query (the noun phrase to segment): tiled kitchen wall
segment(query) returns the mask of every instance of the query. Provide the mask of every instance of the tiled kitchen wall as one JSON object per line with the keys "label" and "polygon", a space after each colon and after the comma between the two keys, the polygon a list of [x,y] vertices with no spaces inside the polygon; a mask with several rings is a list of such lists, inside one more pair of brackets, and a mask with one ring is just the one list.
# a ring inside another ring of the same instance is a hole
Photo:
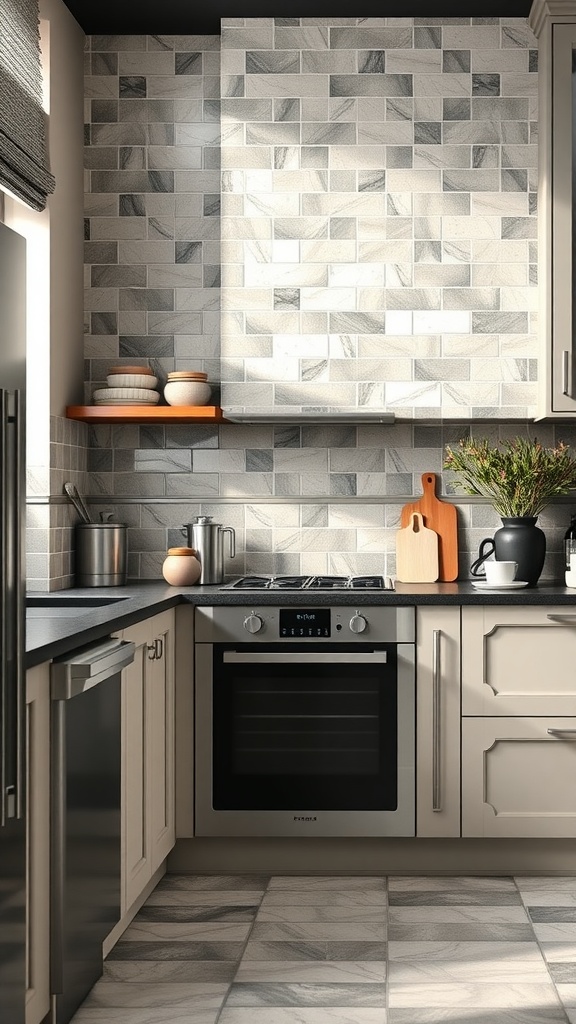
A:
{"label": "tiled kitchen wall", "polygon": [[64,493],[64,483],[69,481],[75,484],[82,493],[87,494],[88,430],[86,424],[61,417],[50,416],[49,468],[44,466],[27,466],[26,571],[28,589],[42,591],[65,589],[74,585],[74,526],[79,518]]}
{"label": "tiled kitchen wall", "polygon": [[[576,441],[576,430],[525,422],[533,400],[532,269],[535,259],[533,198],[535,59],[525,21],[469,24],[469,19],[384,26],[347,19],[330,31],[353,31],[349,46],[320,50],[318,39],[329,39],[326,22],[316,19],[305,32],[314,45],[298,47],[298,61],[315,63],[314,84],[332,74],[319,69],[348,61],[355,81],[377,81],[375,74],[356,73],[359,53],[373,70],[388,62],[385,75],[414,76],[421,96],[325,97],[321,111],[348,111],[347,117],[304,119],[302,130],[327,133],[323,144],[303,144],[299,160],[318,162],[355,147],[336,147],[331,128],[353,121],[364,156],[375,147],[385,164],[335,171],[313,164],[286,171],[284,201],[293,189],[296,203],[328,203],[332,214],[318,213],[330,250],[358,244],[359,259],[330,264],[331,288],[343,273],[355,282],[361,315],[404,326],[360,337],[349,323],[330,336],[331,372],[370,371],[370,381],[403,381],[400,371],[410,363],[414,378],[404,383],[416,416],[440,414],[425,395],[439,394],[461,413],[458,422],[307,426],[265,425],[102,426],[90,428],[89,477],[94,510],[113,509],[118,521],[128,522],[129,576],[158,579],[167,546],[183,543],[180,527],[202,513],[237,529],[238,558],[227,561],[227,572],[394,572],[395,536],[401,505],[419,492],[422,472],[441,472],[444,446],[468,431],[467,413],[501,414],[500,404],[526,418],[514,424],[478,424],[477,432],[492,437],[531,433],[548,445],[556,436]],[[151,365],[162,380],[169,369],[204,368],[217,389],[219,382],[220,37],[91,36],[86,51],[86,151],[87,399],[114,362]],[[270,208],[261,212],[271,231],[260,262],[256,242],[232,241],[229,205],[225,246],[227,258],[238,243],[250,274],[285,272],[278,295],[266,284],[270,315],[325,318],[341,312],[278,310],[295,284],[285,257],[299,240],[272,236]],[[238,335],[236,352],[227,325],[223,349],[225,367],[252,385],[260,370],[254,363],[273,352],[269,334]],[[491,507],[463,501],[459,506],[463,575],[480,541],[500,525]],[[422,321],[414,297],[432,293],[461,306],[429,311],[431,325],[443,316],[485,326],[482,332],[410,332]],[[295,125],[281,96],[275,98],[276,121],[246,123],[256,148],[282,162],[275,133]],[[572,508],[560,503],[540,517],[548,538],[547,575],[560,575],[560,540]],[[232,94],[258,80],[260,90],[296,87],[297,75],[257,74],[253,58],[243,82],[222,77],[228,105]],[[368,266],[373,275],[380,254],[380,285],[406,307],[383,312],[366,305],[373,288],[362,277]],[[423,193],[414,184],[432,177],[471,186]],[[304,171],[308,180],[328,181],[326,191],[298,193]],[[313,382],[313,367],[323,359],[310,347],[301,367]],[[252,180],[247,168],[224,176],[224,185]],[[377,171],[396,174],[392,202]],[[376,401],[381,383],[364,388],[360,379],[357,394]],[[390,237],[357,238],[372,223]],[[224,192],[225,203],[253,203],[241,194]],[[457,151],[468,167],[442,168],[442,159],[456,160]],[[479,300],[498,301],[498,309],[469,308]],[[242,31],[252,47],[260,21]],[[364,213],[350,214],[353,202],[365,204]],[[445,143],[423,141],[428,130]],[[423,95],[419,75],[432,80]],[[298,340],[293,334],[285,339],[288,352]],[[221,133],[230,142],[228,114]],[[378,138],[368,141],[370,123]],[[286,159],[296,159],[286,144]]]}
{"label": "tiled kitchen wall", "polygon": [[223,19],[222,25],[222,354],[223,406],[245,408],[385,407],[403,417],[531,417],[535,406],[537,85],[536,42],[523,18],[301,18]]}

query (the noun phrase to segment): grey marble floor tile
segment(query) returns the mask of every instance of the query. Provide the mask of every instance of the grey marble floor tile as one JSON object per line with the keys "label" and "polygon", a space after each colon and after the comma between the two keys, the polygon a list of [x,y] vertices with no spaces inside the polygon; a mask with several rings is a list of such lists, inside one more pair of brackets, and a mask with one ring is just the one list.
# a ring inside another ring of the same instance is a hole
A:
{"label": "grey marble floor tile", "polygon": [[576,1008],[565,1007],[567,1008],[565,1010],[569,1024],[576,1024]]}
{"label": "grey marble floor tile", "polygon": [[565,962],[563,963],[548,963],[548,967],[551,977],[555,984],[576,984],[576,962]]}
{"label": "grey marble floor tile", "polygon": [[391,1008],[388,1012],[388,1024],[555,1024],[555,1022],[566,1022],[566,1016],[559,1005],[557,1008],[547,1007],[543,1009],[522,1007],[522,1011],[492,1008],[488,1009],[474,1008],[464,1012],[461,1008]]}
{"label": "grey marble floor tile", "polygon": [[569,923],[534,923],[534,932],[538,940],[542,942],[553,942],[566,941],[576,944],[576,923],[571,922]]}
{"label": "grey marble floor tile", "polygon": [[281,941],[295,939],[311,940],[356,941],[382,941],[386,939],[386,922],[303,922],[261,923],[257,921],[254,925],[251,934],[251,939],[265,941]]}
{"label": "grey marble floor tile", "polygon": [[285,941],[261,942],[249,940],[245,948],[242,959],[242,963],[249,961],[308,961],[312,960],[321,961],[326,960],[326,942],[318,941]]}
{"label": "grey marble floor tile", "polygon": [[365,890],[357,889],[345,891],[334,890],[322,891],[282,890],[268,891],[265,895],[261,905],[264,909],[273,906],[354,906],[385,907],[387,903],[386,893],[373,890]]}
{"label": "grey marble floor tile", "polygon": [[252,983],[233,983],[225,1004],[225,1011],[231,1007],[255,1007],[262,1006],[275,1007],[288,1006],[379,1007],[384,1008],[386,1004],[386,984],[336,984],[270,983],[266,984]]}
{"label": "grey marble floor tile", "polygon": [[540,963],[529,961],[516,961],[504,958],[498,959],[471,961],[426,960],[405,962],[392,960],[389,965],[388,979],[390,983],[412,984],[433,983],[472,983],[529,984],[533,983],[548,984],[550,979],[547,967],[543,959]]}
{"label": "grey marble floor tile", "polygon": [[345,890],[354,889],[386,891],[386,878],[382,876],[272,876],[268,887],[269,891],[278,889],[285,890],[298,890],[302,891],[311,889],[315,892],[329,890]]}
{"label": "grey marble floor tile", "polygon": [[574,876],[515,876],[514,880],[521,893],[531,890],[544,891],[561,891],[576,892],[576,875]]}
{"label": "grey marble floor tile", "polygon": [[223,922],[166,922],[162,921],[148,922],[135,920],[122,935],[121,942],[158,942],[163,940],[184,942],[189,941],[197,941],[214,943],[222,941],[231,942],[242,942],[246,940],[251,927],[249,923]]}
{"label": "grey marble floor tile", "polygon": [[514,880],[510,877],[504,876],[390,876],[388,880],[388,892],[411,891],[419,892],[434,891],[449,891],[456,892],[460,890],[515,891]]}
{"label": "grey marble floor tile", "polygon": [[518,962],[540,963],[542,958],[539,946],[532,935],[532,941],[429,941],[419,939],[410,941],[388,941],[388,956],[390,961],[417,962],[424,961],[460,961],[474,964],[480,961],[510,958],[509,959]]}
{"label": "grey marble floor tile", "polygon": [[499,890],[489,889],[483,890],[462,889],[454,891],[436,891],[414,892],[390,891],[389,896],[390,906],[417,906],[421,905],[432,906],[452,905],[505,906],[521,905],[522,901],[519,893],[514,890]]}
{"label": "grey marble floor tile", "polygon": [[240,958],[243,948],[243,942],[229,942],[219,941],[215,942],[173,941],[126,941],[122,940],[116,944],[109,954],[108,960],[190,960],[203,961],[236,960]]}
{"label": "grey marble floor tile", "polygon": [[415,907],[391,907],[389,913],[389,923],[397,923],[412,924],[417,922],[436,923],[469,923],[473,922],[482,923],[505,923],[528,924],[529,920],[525,909],[521,906],[516,907],[468,906],[434,906],[430,907],[422,906]]}
{"label": "grey marble floor tile", "polygon": [[482,984],[462,983],[454,984],[428,983],[420,985],[391,983],[389,987],[389,1007],[458,1007],[470,1011],[482,1008],[521,1008],[558,1009],[558,998],[554,987],[551,983],[537,984]]}
{"label": "grey marble floor tile", "polygon": [[576,942],[572,941],[542,941],[540,944],[543,956],[548,963],[569,963],[576,962]]}
{"label": "grey marble floor tile", "polygon": [[218,962],[213,961],[175,960],[142,961],[120,960],[111,960],[105,960],[103,977],[105,980],[126,983],[202,983],[231,982],[236,972],[238,963],[236,959]]}
{"label": "grey marble floor tile", "polygon": [[311,906],[307,905],[297,906],[261,906],[258,911],[256,919],[258,923],[285,922],[310,922],[314,921],[339,922],[380,922],[386,920],[386,906],[384,905],[373,907],[364,905],[356,906]]}
{"label": "grey marble floor tile", "polygon": [[184,1008],[176,1009],[154,1007],[148,1010],[141,1008],[112,1008],[108,1009],[82,1008],[76,1013],[72,1020],[74,1024],[190,1024],[191,1019],[197,1024],[216,1024],[220,1010],[197,1010],[192,1019],[190,1010]]}
{"label": "grey marble floor tile", "polygon": [[[382,961],[260,961],[250,961],[242,959],[235,978],[235,982],[246,982],[327,983],[338,983],[371,984],[384,982],[386,978],[386,964]],[[339,1005],[346,1005],[343,1001]]]}
{"label": "grey marble floor tile", "polygon": [[561,1001],[564,1006],[576,1007],[576,983],[556,983],[557,991]]}
{"label": "grey marble floor tile", "polygon": [[266,941],[262,942],[249,940],[243,955],[243,962],[253,960],[259,961],[298,960],[358,961],[371,960],[386,960],[386,942],[354,942],[332,941],[328,942],[318,941],[300,942]]}
{"label": "grey marble floor tile", "polygon": [[218,891],[227,890],[243,891],[248,890],[254,891],[263,890],[267,887],[270,876],[266,875],[186,875],[168,874],[163,877],[156,888],[155,892],[173,889],[184,889]]}
{"label": "grey marble floor tile", "polygon": [[217,903],[219,907],[230,906],[259,906],[265,891],[218,891],[217,895],[214,891],[195,891],[184,888],[167,890],[160,890],[156,888],[146,902],[146,906],[183,906],[210,907]]}
{"label": "grey marble floor tile", "polygon": [[380,1007],[291,1007],[224,1007],[219,1020],[219,1024],[386,1024],[387,1020],[386,1011]]}
{"label": "grey marble floor tile", "polygon": [[[427,940],[480,941],[524,941],[529,942],[534,936],[530,924],[450,923],[424,923],[404,924],[391,922],[389,926],[389,941]],[[551,928],[554,926],[541,926]]]}
{"label": "grey marble floor tile", "polygon": [[576,889],[571,892],[567,890],[526,890],[520,894],[525,905],[531,907],[539,906],[546,907],[551,907],[561,905],[565,907],[576,907]]}
{"label": "grey marble floor tile", "polygon": [[122,1007],[133,1008],[159,1008],[170,1009],[185,1008],[190,1014],[198,1010],[219,1010],[228,991],[228,984],[156,983],[133,984],[99,980],[83,1003],[83,1009],[92,1008]]}
{"label": "grey marble floor tile", "polygon": [[527,907],[531,920],[535,923],[576,923],[576,906],[570,907],[557,906],[540,907],[536,907],[529,905]]}
{"label": "grey marble floor tile", "polygon": [[183,905],[157,906],[146,904],[137,915],[134,920],[135,925],[141,922],[250,922],[254,920],[258,906],[214,906],[198,907]]}

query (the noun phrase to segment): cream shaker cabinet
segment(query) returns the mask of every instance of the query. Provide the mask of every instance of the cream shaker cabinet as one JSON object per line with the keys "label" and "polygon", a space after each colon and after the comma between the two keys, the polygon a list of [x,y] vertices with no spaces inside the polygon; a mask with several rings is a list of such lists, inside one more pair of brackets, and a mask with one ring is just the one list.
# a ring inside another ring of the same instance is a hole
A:
{"label": "cream shaker cabinet", "polygon": [[574,125],[573,100],[576,77],[576,2],[565,0],[560,4],[550,0],[535,0],[530,13],[529,24],[538,38],[539,134],[538,234],[539,250],[539,328],[541,335],[541,358],[539,368],[539,417],[576,416],[576,304],[573,227],[576,168],[574,164]]}
{"label": "cream shaker cabinet", "polygon": [[517,716],[576,716],[576,611],[572,612],[565,606],[542,606],[528,607],[504,606],[467,606],[462,609],[462,712],[464,716],[490,715]]}
{"label": "cream shaker cabinet", "polygon": [[46,663],[29,670],[26,676],[27,761],[27,843],[26,868],[27,890],[26,997],[25,1016],[26,1024],[41,1024],[50,1009],[49,958],[50,826],[50,665]]}
{"label": "cream shaker cabinet", "polygon": [[576,838],[576,718],[497,717],[464,718],[462,734],[462,833],[465,837]]}
{"label": "cream shaker cabinet", "polygon": [[467,606],[462,609],[462,831],[464,837],[576,838],[576,672],[576,615],[563,606]]}
{"label": "cream shaker cabinet", "polygon": [[456,837],[460,835],[460,608],[438,606],[417,608],[417,788],[416,799],[417,811],[416,836],[421,837]]}
{"label": "cream shaker cabinet", "polygon": [[168,611],[125,629],[121,637],[136,644],[135,661],[123,671],[122,717],[122,917],[129,910],[175,843],[174,778],[174,612]]}

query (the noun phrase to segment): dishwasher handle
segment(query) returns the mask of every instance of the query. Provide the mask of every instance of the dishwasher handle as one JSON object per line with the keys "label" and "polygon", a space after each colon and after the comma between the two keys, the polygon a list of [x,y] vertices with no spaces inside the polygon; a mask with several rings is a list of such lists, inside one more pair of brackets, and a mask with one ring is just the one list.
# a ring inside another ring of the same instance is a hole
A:
{"label": "dishwasher handle", "polygon": [[102,643],[81,648],[71,655],[53,661],[51,669],[51,700],[67,700],[87,690],[122,671],[122,669],[134,661],[135,643],[113,638],[109,638]]}

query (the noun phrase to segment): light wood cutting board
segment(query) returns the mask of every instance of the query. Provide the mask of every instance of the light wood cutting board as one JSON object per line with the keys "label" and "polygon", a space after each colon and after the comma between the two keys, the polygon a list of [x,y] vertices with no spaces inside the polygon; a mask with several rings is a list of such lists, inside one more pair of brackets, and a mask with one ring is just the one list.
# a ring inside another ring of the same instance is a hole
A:
{"label": "light wood cutting board", "polygon": [[436,497],[436,473],[429,472],[422,475],[423,496],[416,501],[404,505],[401,512],[401,527],[406,527],[410,523],[412,513],[417,512],[423,516],[425,526],[435,531],[438,536],[438,547],[439,565],[438,580],[443,581],[454,581],[458,575],[458,536],[457,511],[455,506]]}
{"label": "light wood cutting board", "polygon": [[422,583],[435,582],[438,578],[439,565],[438,550],[438,535],[432,530],[424,526],[422,514],[413,512],[408,526],[397,531],[396,538],[396,577],[399,582],[408,582]]}

